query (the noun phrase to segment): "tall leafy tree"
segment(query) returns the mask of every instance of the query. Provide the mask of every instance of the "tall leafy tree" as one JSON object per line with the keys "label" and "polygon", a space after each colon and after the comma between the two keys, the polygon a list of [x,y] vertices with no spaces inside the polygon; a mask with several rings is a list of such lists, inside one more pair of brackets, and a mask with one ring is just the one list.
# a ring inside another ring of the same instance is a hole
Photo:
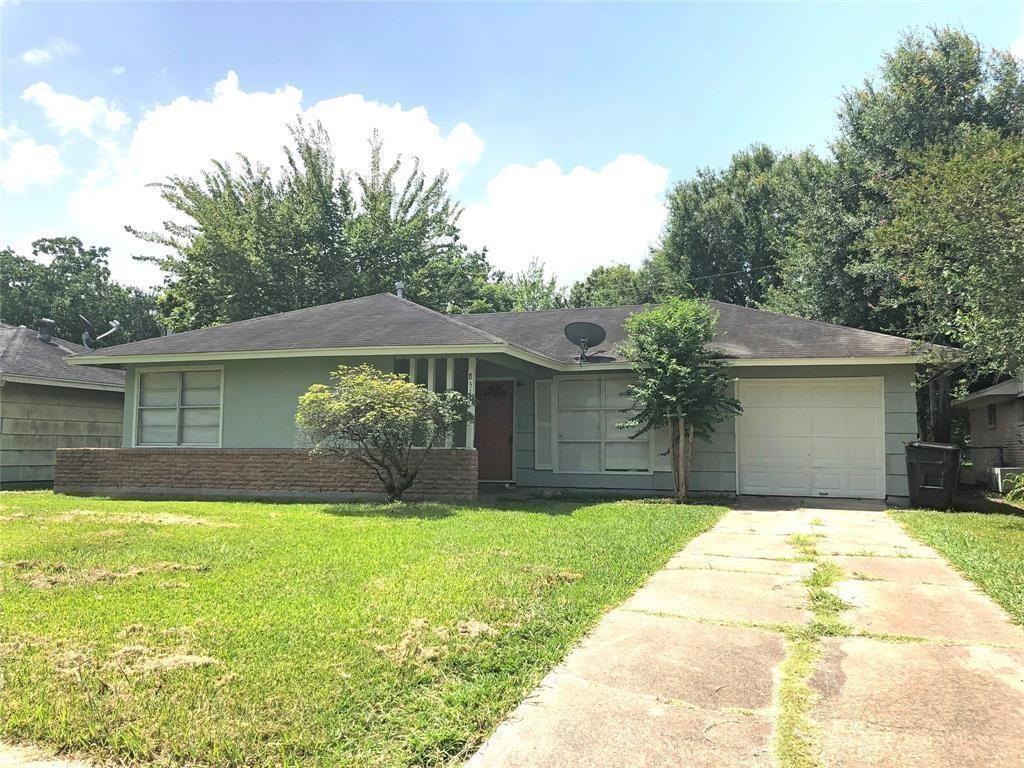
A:
{"label": "tall leafy tree", "polygon": [[545,265],[533,257],[526,269],[509,279],[505,288],[513,311],[531,311],[558,309],[568,306],[564,290],[559,287],[555,276],[547,274]]}
{"label": "tall leafy tree", "polygon": [[689,284],[697,293],[730,303],[757,307],[778,282],[776,270],[784,245],[820,170],[821,161],[809,153],[782,157],[763,144],[735,154],[724,171],[702,170],[692,179],[678,183],[669,193],[667,225],[658,256],[675,278],[670,292],[680,293],[682,285]]}
{"label": "tall leafy tree", "polygon": [[654,301],[659,292],[652,273],[646,264],[637,270],[626,264],[614,264],[609,266],[597,266],[583,281],[577,281],[570,290],[568,302],[571,307],[591,307],[646,304]]}
{"label": "tall leafy tree", "polygon": [[[329,137],[322,127],[299,124],[292,127],[292,146],[284,148],[284,162],[275,180],[269,169],[240,156],[235,167],[219,161],[196,178],[173,177],[156,186],[179,216],[158,232],[132,232],[165,248],[165,254],[153,259],[168,275],[160,300],[160,310],[172,330],[183,330],[321,304],[393,289],[394,282],[404,280],[409,297],[440,310],[475,311],[500,308],[501,291],[492,288],[501,276],[491,271],[483,252],[472,252],[461,242],[458,221],[462,209],[448,196],[446,175],[427,178],[415,160],[383,164],[380,138],[371,138],[369,173],[349,174],[338,168]],[[465,275],[461,280],[448,280],[453,271]]]}
{"label": "tall leafy tree", "polygon": [[1005,137],[995,129],[966,129],[955,149],[935,145],[917,157],[907,157],[915,172],[893,183],[888,191],[892,201],[890,218],[872,231],[870,241],[872,259],[867,266],[902,289],[884,297],[888,303],[909,303],[912,326],[922,338],[961,346],[980,370],[999,374],[1024,372],[1024,136]]}
{"label": "tall leafy tree", "polygon": [[109,248],[85,246],[80,239],[72,237],[38,239],[32,245],[32,257],[20,255],[9,248],[0,251],[0,320],[8,324],[37,327],[41,318],[48,317],[56,322],[56,335],[78,343],[84,329],[79,315],[85,316],[99,330],[104,331],[108,322],[116,319],[122,324],[122,331],[110,341],[118,343],[162,335],[162,329],[156,318],[156,298],[154,294],[112,282],[108,261]]}
{"label": "tall leafy tree", "polygon": [[908,334],[914,330],[913,294],[894,299],[904,288],[889,272],[868,266],[874,260],[870,251],[871,231],[890,216],[894,183],[916,171],[915,156],[934,147],[954,147],[963,128],[988,128],[1004,136],[1020,135],[1024,127],[1024,67],[1006,52],[985,51],[973,37],[958,29],[935,28],[923,33],[907,33],[895,50],[885,56],[878,77],[844,92],[839,113],[839,132],[828,171],[779,258],[779,284],[769,289],[765,306],[782,311],[879,330]]}

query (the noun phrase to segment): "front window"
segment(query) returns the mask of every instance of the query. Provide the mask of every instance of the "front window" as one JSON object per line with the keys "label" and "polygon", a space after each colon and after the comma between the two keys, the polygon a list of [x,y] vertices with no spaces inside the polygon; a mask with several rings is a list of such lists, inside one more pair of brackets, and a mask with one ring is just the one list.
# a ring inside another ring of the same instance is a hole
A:
{"label": "front window", "polygon": [[991,404],[987,406],[987,423],[990,428],[995,428],[997,425],[997,409],[995,404]]}
{"label": "front window", "polygon": [[623,377],[588,376],[584,377],[557,377],[554,388],[555,442],[555,467],[558,472],[598,473],[602,472],[649,473],[654,470],[657,461],[650,431],[632,440],[633,430],[616,428],[617,424],[627,420],[635,413],[634,403],[623,395],[631,380]]}
{"label": "front window", "polygon": [[220,446],[222,369],[207,369],[141,372],[139,378],[136,424],[136,446],[214,446]]}

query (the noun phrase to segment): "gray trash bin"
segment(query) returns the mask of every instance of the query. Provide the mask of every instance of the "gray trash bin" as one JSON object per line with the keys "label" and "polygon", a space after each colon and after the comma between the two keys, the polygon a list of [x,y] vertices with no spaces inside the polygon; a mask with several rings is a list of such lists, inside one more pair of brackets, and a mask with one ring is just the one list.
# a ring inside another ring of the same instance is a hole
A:
{"label": "gray trash bin", "polygon": [[906,456],[910,501],[910,506],[944,510],[952,508],[959,478],[960,460],[960,448],[955,445],[914,441],[906,445]]}

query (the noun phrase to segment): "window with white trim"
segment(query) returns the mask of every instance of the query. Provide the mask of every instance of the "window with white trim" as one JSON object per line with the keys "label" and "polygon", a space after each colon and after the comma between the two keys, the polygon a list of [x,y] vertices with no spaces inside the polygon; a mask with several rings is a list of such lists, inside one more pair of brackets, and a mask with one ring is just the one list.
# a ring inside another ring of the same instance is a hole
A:
{"label": "window with white trim", "polygon": [[142,371],[139,375],[135,445],[140,446],[220,446],[220,438],[222,402],[222,370],[206,368],[169,371]]}
{"label": "window with white trim", "polygon": [[635,430],[619,429],[616,425],[629,419],[635,412],[634,404],[624,393],[633,380],[629,377],[589,375],[558,377],[550,381],[537,381],[535,388],[535,468],[568,473],[648,473],[665,469],[667,462],[657,454],[664,447],[659,435],[648,432],[632,440]]}

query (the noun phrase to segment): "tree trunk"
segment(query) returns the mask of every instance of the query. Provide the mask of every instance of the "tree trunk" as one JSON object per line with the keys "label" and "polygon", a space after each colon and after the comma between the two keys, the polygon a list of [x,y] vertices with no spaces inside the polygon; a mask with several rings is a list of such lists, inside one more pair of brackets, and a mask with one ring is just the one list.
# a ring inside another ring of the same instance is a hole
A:
{"label": "tree trunk", "polygon": [[936,442],[949,443],[951,436],[952,417],[951,410],[951,393],[950,378],[948,374],[943,374],[932,380],[932,426],[933,438]]}
{"label": "tree trunk", "polygon": [[686,478],[686,443],[685,439],[686,427],[683,415],[677,412],[670,422],[670,430],[671,444],[670,449],[673,473],[675,496],[677,501],[684,501],[687,495]]}

